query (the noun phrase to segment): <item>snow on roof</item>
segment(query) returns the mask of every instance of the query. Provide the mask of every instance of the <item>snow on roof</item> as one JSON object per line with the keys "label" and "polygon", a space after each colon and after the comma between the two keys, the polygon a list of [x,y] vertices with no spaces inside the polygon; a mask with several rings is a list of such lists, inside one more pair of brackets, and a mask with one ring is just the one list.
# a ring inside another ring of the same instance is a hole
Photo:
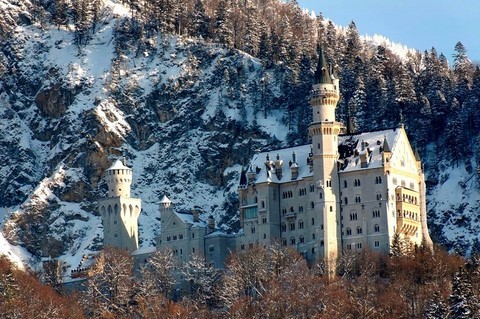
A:
{"label": "snow on roof", "polygon": [[197,222],[194,221],[194,217],[193,214],[189,213],[187,213],[175,212],[175,213],[180,220],[184,223],[189,224],[191,224],[195,226],[203,227],[207,227],[207,223],[202,220],[198,219],[200,220]]}
{"label": "snow on roof", "polygon": [[219,230],[218,229],[205,236],[204,238],[212,238],[219,237],[232,238],[239,237],[239,235],[234,233],[228,234],[230,233],[223,232],[225,231]]}
{"label": "snow on roof", "polygon": [[[281,183],[292,181],[290,169],[291,166],[295,167],[293,160],[293,151],[296,155],[296,161],[298,168],[298,177],[294,180],[299,180],[313,175],[307,162],[311,149],[311,145],[303,145],[295,147],[259,153],[254,156],[251,162],[252,169],[257,171],[256,183],[268,182]],[[275,173],[275,163],[277,160],[277,154],[283,163],[282,168],[282,178],[278,179]],[[268,167],[267,166],[267,154],[269,158]]]}
{"label": "snow on roof", "polygon": [[170,199],[165,195],[164,195],[161,200],[160,203],[161,204],[172,203]]}
{"label": "snow on roof", "polygon": [[130,169],[129,167],[125,166],[121,160],[119,159],[118,159],[112,164],[113,165],[106,170],[126,169]]}
{"label": "snow on roof", "polygon": [[[386,130],[339,136],[339,149],[340,161],[344,163],[340,165],[340,171],[344,172],[365,169],[378,168],[383,166],[383,155],[382,157],[384,141],[386,139],[389,146],[393,148],[400,134],[401,129],[396,128]],[[362,168],[360,156],[366,156],[366,166]]]}
{"label": "snow on roof", "polygon": [[142,247],[132,252],[132,255],[136,256],[137,255],[150,254],[155,252],[156,251],[156,247]]}
{"label": "snow on roof", "polygon": [[[386,130],[339,136],[339,145],[338,149],[341,163],[340,170],[344,172],[365,169],[383,167],[381,148],[382,150],[385,138],[392,149],[400,135],[401,129],[396,128]],[[313,176],[313,172],[310,171],[310,167],[307,161],[311,152],[311,144],[265,152],[254,155],[250,165],[252,169],[257,172],[255,183],[271,182],[274,183],[284,183],[292,181],[290,169],[293,167],[298,167],[298,177],[294,180],[300,180],[304,178]],[[278,155],[283,162],[282,169],[282,176],[280,180],[275,173],[275,163]],[[360,155],[365,155],[367,160],[366,168],[361,166]],[[296,161],[293,163],[293,151],[296,155]],[[267,161],[267,154],[270,159]]]}

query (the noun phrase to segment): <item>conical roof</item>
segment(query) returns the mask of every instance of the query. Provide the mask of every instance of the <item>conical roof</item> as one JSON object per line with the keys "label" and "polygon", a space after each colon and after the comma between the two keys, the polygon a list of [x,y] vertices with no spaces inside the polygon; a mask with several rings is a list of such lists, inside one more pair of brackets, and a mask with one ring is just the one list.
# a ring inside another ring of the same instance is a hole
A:
{"label": "conical roof", "polygon": [[387,140],[386,136],[384,139],[383,148],[383,152],[386,152],[391,153],[391,150],[389,145],[387,141]]}
{"label": "conical roof", "polygon": [[323,52],[323,49],[320,45],[319,52],[319,57],[317,66],[315,74],[314,83],[317,84],[333,84],[330,73],[325,60]]}
{"label": "conical roof", "polygon": [[161,200],[160,203],[160,204],[164,204],[171,203],[171,200],[165,195],[164,195]]}
{"label": "conical roof", "polygon": [[129,167],[125,166],[121,160],[119,159],[118,159],[106,170],[110,170],[125,169],[130,169]]}

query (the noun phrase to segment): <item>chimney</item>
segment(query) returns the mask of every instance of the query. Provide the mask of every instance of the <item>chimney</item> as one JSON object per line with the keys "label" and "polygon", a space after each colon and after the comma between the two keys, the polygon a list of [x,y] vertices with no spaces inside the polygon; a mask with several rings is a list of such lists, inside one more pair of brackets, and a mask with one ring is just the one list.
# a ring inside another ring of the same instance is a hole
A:
{"label": "chimney", "polygon": [[292,157],[292,164],[290,165],[291,173],[291,178],[292,180],[296,180],[298,177],[299,167],[296,161],[296,156],[295,152],[293,152]]}
{"label": "chimney", "polygon": [[281,180],[283,173],[282,168],[283,162],[280,158],[279,154],[277,152],[277,157],[275,163],[275,173],[278,179]]}
{"label": "chimney", "polygon": [[214,231],[215,227],[215,221],[213,217],[213,216],[210,215],[208,218],[208,224],[207,222],[208,228],[208,233],[212,233]]}
{"label": "chimney", "polygon": [[201,221],[199,219],[199,210],[197,209],[193,209],[192,212],[193,218],[193,222],[197,222]]}
{"label": "chimney", "polygon": [[247,175],[248,177],[248,184],[253,184],[255,182],[256,178],[256,171],[253,171],[251,164],[249,170],[249,171]]}

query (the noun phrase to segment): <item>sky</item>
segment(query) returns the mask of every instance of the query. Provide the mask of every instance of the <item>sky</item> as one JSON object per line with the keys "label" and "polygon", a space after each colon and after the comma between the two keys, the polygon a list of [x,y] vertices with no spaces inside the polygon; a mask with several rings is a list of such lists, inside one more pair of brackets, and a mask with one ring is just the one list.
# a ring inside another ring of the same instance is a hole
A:
{"label": "sky", "polygon": [[451,62],[455,44],[460,40],[466,48],[469,58],[475,62],[480,62],[480,0],[474,0],[343,0],[298,0],[301,7],[307,9],[312,10],[317,14],[321,12],[324,17],[333,21],[336,25],[347,26],[353,19],[360,34],[372,35],[377,34],[385,36],[393,42],[404,44],[408,47],[423,51],[435,47],[438,53],[443,53]]}

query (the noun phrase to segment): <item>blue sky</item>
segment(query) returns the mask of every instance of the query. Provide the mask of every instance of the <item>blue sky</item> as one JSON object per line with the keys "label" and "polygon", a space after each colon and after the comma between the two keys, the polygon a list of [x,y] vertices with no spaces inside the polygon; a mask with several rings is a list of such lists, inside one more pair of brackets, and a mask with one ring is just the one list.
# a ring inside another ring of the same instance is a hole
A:
{"label": "blue sky", "polygon": [[322,12],[323,16],[332,20],[335,24],[346,26],[353,20],[356,24],[360,34],[382,34],[394,42],[401,43],[421,51],[435,47],[439,53],[443,52],[451,62],[455,44],[460,41],[464,44],[472,61],[480,63],[480,0],[343,0],[298,0],[300,7],[313,10],[317,13]]}

